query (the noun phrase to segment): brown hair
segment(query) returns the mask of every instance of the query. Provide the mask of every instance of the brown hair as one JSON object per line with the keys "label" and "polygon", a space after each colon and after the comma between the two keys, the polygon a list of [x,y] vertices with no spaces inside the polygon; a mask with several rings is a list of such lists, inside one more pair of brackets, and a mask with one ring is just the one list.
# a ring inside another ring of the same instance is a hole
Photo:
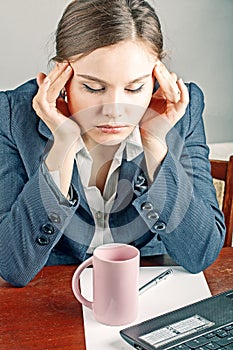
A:
{"label": "brown hair", "polygon": [[154,10],[146,1],[140,0],[74,0],[66,8],[58,25],[56,33],[56,55],[53,59],[59,62],[70,59],[74,56],[79,55],[86,55],[99,48],[106,46],[113,45],[124,40],[140,40],[149,45],[153,52],[161,59],[163,54],[163,37],[159,20]]}

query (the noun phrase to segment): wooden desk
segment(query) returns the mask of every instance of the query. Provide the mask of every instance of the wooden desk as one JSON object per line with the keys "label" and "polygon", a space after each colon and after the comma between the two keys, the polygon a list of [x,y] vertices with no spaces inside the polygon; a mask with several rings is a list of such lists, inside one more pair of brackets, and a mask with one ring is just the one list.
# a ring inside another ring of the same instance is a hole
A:
{"label": "wooden desk", "polygon": [[[85,350],[83,327],[82,312],[81,306],[75,299],[71,290],[71,279],[76,267],[74,266],[59,266],[57,267],[45,267],[28,286],[23,288],[14,288],[7,283],[0,279],[0,350],[7,350],[13,349],[20,350],[30,350],[34,349],[41,350]],[[220,256],[212,266],[205,270],[205,275],[209,285],[212,294],[217,294],[233,287],[233,247],[222,249]],[[142,266],[150,266],[148,265],[160,266],[173,265],[172,261],[167,257],[152,257],[142,259]]]}

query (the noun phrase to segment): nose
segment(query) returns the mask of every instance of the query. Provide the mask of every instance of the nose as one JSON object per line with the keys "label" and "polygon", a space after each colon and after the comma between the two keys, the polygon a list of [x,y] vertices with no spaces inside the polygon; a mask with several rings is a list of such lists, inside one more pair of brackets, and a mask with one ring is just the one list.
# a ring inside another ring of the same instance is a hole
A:
{"label": "nose", "polygon": [[103,112],[104,116],[106,116],[110,118],[118,118],[123,116],[124,107],[122,103],[116,102],[112,102],[114,103],[105,103],[103,106]]}
{"label": "nose", "polygon": [[103,104],[103,115],[112,118],[118,118],[124,116],[125,104],[124,98],[119,92],[115,91],[107,96],[106,97]]}

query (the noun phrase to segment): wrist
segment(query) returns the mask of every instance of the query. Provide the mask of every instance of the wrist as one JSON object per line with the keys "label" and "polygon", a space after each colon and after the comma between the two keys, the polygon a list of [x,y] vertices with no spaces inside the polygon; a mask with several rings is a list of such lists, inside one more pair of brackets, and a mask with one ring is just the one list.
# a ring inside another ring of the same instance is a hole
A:
{"label": "wrist", "polygon": [[154,175],[155,172],[162,162],[166,156],[168,151],[168,148],[166,143],[164,140],[163,143],[160,139],[152,138],[154,139],[149,139],[142,141],[145,157],[148,175],[151,182],[153,181]]}
{"label": "wrist", "polygon": [[70,140],[62,140],[59,138],[54,138],[54,141],[51,149],[48,154],[46,159],[45,162],[50,172],[51,171],[61,171],[66,163],[68,162],[66,161],[73,162],[74,159],[77,151],[78,142],[78,138],[74,141]]}
{"label": "wrist", "polygon": [[68,147],[74,143],[75,142],[77,142],[80,137],[80,129],[78,125],[69,125],[69,123],[64,123],[56,129],[53,133],[54,143],[58,144],[62,144],[65,146],[63,147]]}

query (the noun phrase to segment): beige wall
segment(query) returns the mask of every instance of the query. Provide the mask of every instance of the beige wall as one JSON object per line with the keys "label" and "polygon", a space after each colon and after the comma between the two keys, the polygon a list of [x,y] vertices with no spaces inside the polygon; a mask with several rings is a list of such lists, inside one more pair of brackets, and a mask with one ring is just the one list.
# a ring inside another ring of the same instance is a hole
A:
{"label": "beige wall", "polygon": [[[232,111],[233,79],[233,23],[233,0],[149,0],[157,10],[161,20],[165,38],[165,44],[168,54],[166,61],[171,70],[173,70],[186,81],[196,81],[204,91],[206,102],[206,107],[204,115],[208,142],[220,142],[233,141],[233,115]],[[55,30],[59,17],[69,0],[0,0],[0,40],[1,44],[0,65],[0,90],[13,88],[23,82],[34,77],[41,70],[46,72],[48,60],[53,50],[53,43],[50,36]]]}

